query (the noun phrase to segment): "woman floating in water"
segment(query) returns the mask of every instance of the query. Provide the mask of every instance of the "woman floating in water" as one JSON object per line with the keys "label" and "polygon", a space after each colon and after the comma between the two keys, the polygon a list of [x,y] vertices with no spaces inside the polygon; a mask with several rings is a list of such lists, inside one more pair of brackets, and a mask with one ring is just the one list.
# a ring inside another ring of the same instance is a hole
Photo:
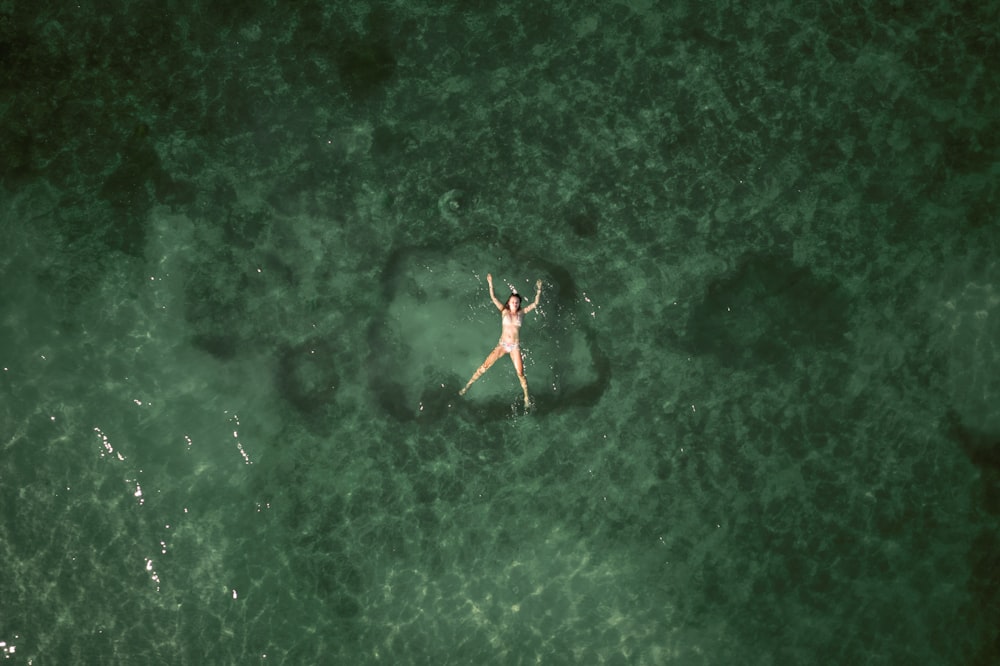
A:
{"label": "woman floating in water", "polygon": [[528,389],[523,367],[523,360],[519,344],[519,330],[522,324],[524,314],[533,310],[538,305],[541,293],[542,281],[538,280],[536,284],[536,296],[534,302],[522,309],[521,304],[522,297],[514,289],[505,304],[501,303],[494,293],[492,275],[488,273],[487,278],[491,300],[502,313],[502,330],[499,343],[474,374],[464,388],[458,393],[463,396],[470,386],[480,377],[504,354],[509,354],[514,365],[524,393],[525,408],[531,406]]}

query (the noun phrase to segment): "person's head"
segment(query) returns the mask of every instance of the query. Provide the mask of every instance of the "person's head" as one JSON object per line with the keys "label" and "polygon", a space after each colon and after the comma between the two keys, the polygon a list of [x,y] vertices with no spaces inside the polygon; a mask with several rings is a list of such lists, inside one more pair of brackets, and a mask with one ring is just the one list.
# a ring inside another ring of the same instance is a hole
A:
{"label": "person's head", "polygon": [[508,310],[516,311],[520,309],[522,297],[516,292],[512,292],[508,298],[506,302],[506,306]]}

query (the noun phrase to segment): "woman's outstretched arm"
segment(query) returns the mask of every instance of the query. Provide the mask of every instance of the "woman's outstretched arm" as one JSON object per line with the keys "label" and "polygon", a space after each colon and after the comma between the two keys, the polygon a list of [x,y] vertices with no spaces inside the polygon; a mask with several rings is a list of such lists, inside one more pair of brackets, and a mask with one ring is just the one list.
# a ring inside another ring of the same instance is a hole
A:
{"label": "woman's outstretched arm", "polygon": [[536,296],[534,302],[530,304],[524,308],[524,312],[529,312],[535,308],[539,304],[542,288],[542,280],[536,280]]}
{"label": "woman's outstretched arm", "polygon": [[502,311],[504,308],[504,306],[495,295],[493,285],[492,275],[489,272],[487,275],[487,279],[489,290],[489,294],[492,301],[498,309]]}

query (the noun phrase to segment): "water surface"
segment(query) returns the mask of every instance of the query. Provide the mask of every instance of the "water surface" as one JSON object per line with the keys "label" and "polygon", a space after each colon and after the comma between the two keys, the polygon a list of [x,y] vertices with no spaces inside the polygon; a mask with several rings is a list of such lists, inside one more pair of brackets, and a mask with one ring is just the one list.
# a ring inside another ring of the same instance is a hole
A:
{"label": "water surface", "polygon": [[[225,663],[985,664],[996,651],[1000,621],[1000,242],[998,215],[998,4],[939,1],[931,4],[717,3],[516,3],[494,8],[453,4],[435,6],[201,3],[185,8],[140,2],[0,4],[0,277],[0,648],[15,664]],[[484,285],[486,273],[528,294],[543,279],[542,303],[521,331],[535,408],[526,414],[512,366],[503,359],[462,399],[455,394],[495,344],[500,326]]]}

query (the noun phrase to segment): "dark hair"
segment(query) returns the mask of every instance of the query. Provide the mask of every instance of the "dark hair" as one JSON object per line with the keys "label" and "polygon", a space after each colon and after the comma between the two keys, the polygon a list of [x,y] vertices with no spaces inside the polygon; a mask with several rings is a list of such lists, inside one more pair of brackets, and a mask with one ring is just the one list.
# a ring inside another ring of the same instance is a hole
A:
{"label": "dark hair", "polygon": [[521,307],[521,305],[523,298],[519,293],[515,292],[511,292],[511,293],[508,297],[505,302],[509,302],[511,297],[517,297],[517,307],[518,311]]}

